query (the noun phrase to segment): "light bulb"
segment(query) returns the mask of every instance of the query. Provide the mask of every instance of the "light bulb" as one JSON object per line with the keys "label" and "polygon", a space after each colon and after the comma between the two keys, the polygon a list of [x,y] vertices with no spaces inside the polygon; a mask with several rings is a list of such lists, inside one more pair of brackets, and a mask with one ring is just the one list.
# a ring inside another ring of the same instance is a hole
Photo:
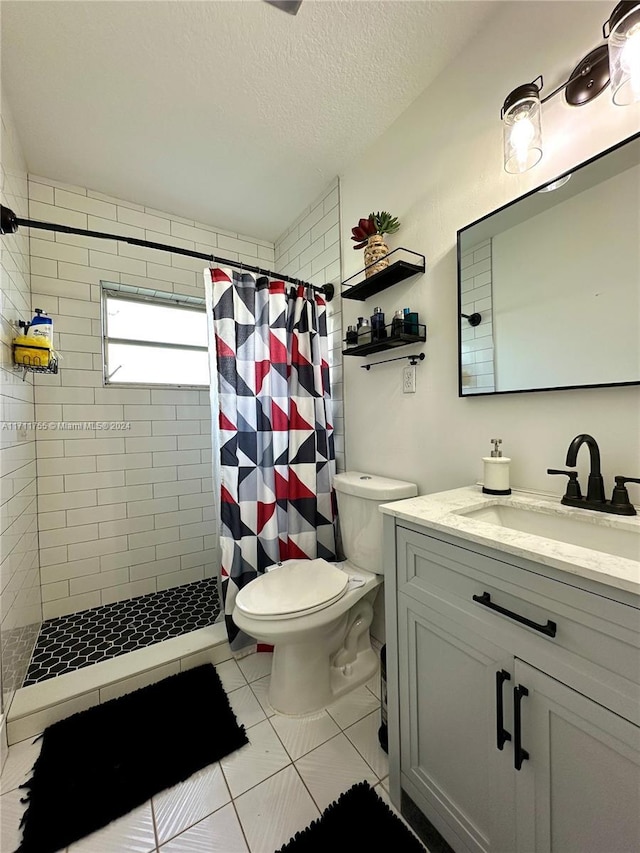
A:
{"label": "light bulb", "polygon": [[535,130],[533,125],[527,114],[523,112],[516,120],[511,131],[511,143],[515,151],[516,156],[521,164],[525,165],[528,155],[529,147],[535,136]]}

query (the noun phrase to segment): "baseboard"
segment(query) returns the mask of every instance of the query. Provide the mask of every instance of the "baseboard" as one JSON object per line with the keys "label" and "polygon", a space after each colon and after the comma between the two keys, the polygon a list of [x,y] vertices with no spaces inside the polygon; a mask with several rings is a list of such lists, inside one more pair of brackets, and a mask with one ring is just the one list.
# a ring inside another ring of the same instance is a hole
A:
{"label": "baseboard", "polygon": [[403,789],[401,792],[401,814],[409,824],[425,845],[430,853],[456,853],[453,849],[426,816],[422,813],[418,807]]}
{"label": "baseboard", "polygon": [[129,653],[17,690],[6,720],[6,738],[9,745],[37,736],[49,725],[73,714],[160,680],[173,674],[208,662],[216,664],[232,658],[224,624],[216,624]]}

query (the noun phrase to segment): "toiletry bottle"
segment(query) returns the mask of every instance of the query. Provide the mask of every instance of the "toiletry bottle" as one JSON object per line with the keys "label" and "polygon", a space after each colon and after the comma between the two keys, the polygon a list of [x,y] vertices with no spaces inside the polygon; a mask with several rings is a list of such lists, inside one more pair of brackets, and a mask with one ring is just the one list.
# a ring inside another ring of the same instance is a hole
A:
{"label": "toiletry bottle", "polygon": [[499,447],[503,440],[498,438],[490,440],[494,446],[489,457],[483,457],[484,469],[484,479],[482,491],[487,494],[500,495],[507,495],[511,494],[511,489],[509,485],[509,464],[511,459],[503,456]]}
{"label": "toiletry bottle", "polygon": [[358,331],[358,345],[368,344],[372,342],[372,335],[371,326],[367,318],[362,318],[362,322],[359,326]]}
{"label": "toiletry bottle", "polygon": [[397,309],[394,314],[391,333],[393,337],[398,336],[402,334],[404,330],[404,314],[403,309]]}
{"label": "toiletry bottle", "polygon": [[408,334],[417,335],[418,333],[418,312],[411,312],[409,308],[404,308],[404,332]]}
{"label": "toiletry bottle", "polygon": [[34,317],[27,329],[27,337],[36,339],[42,345],[52,347],[53,343],[53,320],[42,310],[36,308]]}
{"label": "toiletry bottle", "polygon": [[350,348],[358,345],[358,333],[355,325],[349,325],[347,330],[346,337],[346,347]]}
{"label": "toiletry bottle", "polygon": [[385,316],[381,308],[376,307],[374,313],[371,317],[372,337],[373,341],[379,341],[387,337],[385,326]]}

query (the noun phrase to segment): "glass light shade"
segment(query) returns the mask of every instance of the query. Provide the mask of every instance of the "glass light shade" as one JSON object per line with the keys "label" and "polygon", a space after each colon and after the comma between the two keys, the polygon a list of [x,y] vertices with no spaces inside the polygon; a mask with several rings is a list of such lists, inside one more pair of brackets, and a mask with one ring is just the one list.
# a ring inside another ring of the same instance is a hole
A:
{"label": "glass light shade", "polygon": [[555,191],[565,185],[571,178],[571,174],[568,174],[540,188],[537,192],[543,193]]}
{"label": "glass light shade", "polygon": [[616,105],[629,105],[635,102],[640,102],[640,2],[635,4],[627,4],[632,7],[625,14],[617,15],[618,6],[611,17],[612,24],[608,42],[611,85],[613,101]]}
{"label": "glass light shade", "polygon": [[503,116],[504,169],[509,173],[522,173],[536,165],[542,157],[541,106],[539,97],[530,95],[517,100],[505,110]]}

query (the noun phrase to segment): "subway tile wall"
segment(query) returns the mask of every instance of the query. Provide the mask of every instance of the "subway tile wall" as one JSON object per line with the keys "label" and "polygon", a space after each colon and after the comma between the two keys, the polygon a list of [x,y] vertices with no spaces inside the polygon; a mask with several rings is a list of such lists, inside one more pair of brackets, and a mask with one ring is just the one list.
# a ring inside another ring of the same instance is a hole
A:
{"label": "subway tile wall", "polygon": [[476,391],[484,393],[495,391],[495,378],[493,328],[492,283],[492,242],[488,239],[464,252],[461,258],[462,312],[466,314],[481,313],[482,321],[478,326],[472,327],[462,318],[462,387],[470,394]]}
{"label": "subway tile wall", "polygon": [[[103,387],[100,282],[107,281],[158,292],[204,297],[203,261],[117,242],[49,232],[32,232],[31,239],[33,307],[42,308],[54,317],[54,340],[63,357],[59,376],[37,376],[35,391],[36,421],[129,423],[130,429],[100,431],[61,429],[37,430],[38,500],[43,607],[45,618],[60,616],[213,576],[217,570],[219,549],[212,485],[209,390],[195,388]],[[274,267],[274,244],[173,216],[88,190],[29,175],[30,214],[32,218],[165,243],[252,264]]]}
{"label": "subway tile wall", "polygon": [[[29,244],[29,232],[22,230],[16,234],[3,236],[0,242],[0,488],[0,551],[1,617],[0,646],[2,695],[0,710],[8,711],[15,690],[22,685],[42,618],[39,571],[36,492],[36,443],[34,431],[26,427],[18,430],[14,426],[23,422],[29,426],[34,420],[34,388],[31,373],[23,380],[22,371],[13,369],[11,342],[17,331],[17,321],[31,319]],[[1,116],[1,201],[21,217],[29,217],[26,167],[7,103],[3,96]]]}
{"label": "subway tile wall", "polygon": [[341,275],[339,181],[337,177],[318,198],[304,210],[275,243],[275,263],[278,271],[318,285],[334,283],[336,294],[327,309],[329,344],[330,381],[332,390],[336,465],[338,471],[345,471],[343,386],[342,363],[342,316],[340,290]]}

